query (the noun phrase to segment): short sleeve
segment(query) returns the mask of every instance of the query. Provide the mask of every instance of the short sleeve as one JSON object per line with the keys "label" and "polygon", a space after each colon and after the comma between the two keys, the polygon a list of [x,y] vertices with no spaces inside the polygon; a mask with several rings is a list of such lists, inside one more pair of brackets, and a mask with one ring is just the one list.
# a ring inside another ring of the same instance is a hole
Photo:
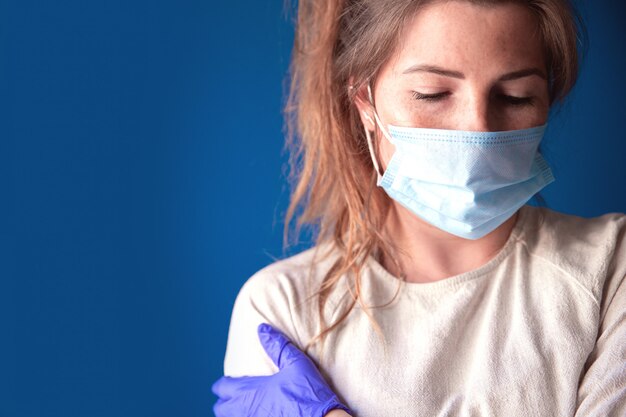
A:
{"label": "short sleeve", "polygon": [[278,369],[267,355],[258,338],[257,328],[260,323],[267,323],[281,331],[297,346],[301,348],[301,344],[292,317],[292,307],[295,302],[296,294],[286,277],[278,272],[268,272],[260,271],[249,279],[241,288],[235,301],[231,317],[224,364],[224,375],[233,377],[246,376],[269,375],[276,373]]}
{"label": "short sleeve", "polygon": [[626,236],[623,227],[609,272],[610,279],[605,282],[601,306],[600,323],[596,344],[585,366],[586,370],[579,384],[576,417],[626,417]]}

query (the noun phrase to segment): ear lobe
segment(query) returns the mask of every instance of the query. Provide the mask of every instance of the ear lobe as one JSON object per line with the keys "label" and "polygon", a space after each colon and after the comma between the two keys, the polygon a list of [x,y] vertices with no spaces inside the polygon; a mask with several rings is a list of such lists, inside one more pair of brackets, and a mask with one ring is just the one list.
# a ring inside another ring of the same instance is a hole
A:
{"label": "ear lobe", "polygon": [[357,108],[362,122],[365,128],[370,131],[374,131],[376,126],[372,115],[371,114],[372,108],[372,104],[367,100],[368,95],[367,86],[361,86],[358,90],[354,96],[354,103]]}

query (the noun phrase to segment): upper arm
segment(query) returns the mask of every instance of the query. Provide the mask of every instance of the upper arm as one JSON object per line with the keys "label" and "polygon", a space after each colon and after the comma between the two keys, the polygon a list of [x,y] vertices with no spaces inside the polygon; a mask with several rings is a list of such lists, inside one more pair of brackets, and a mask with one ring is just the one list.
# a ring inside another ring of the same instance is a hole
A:
{"label": "upper arm", "polygon": [[292,317],[292,309],[294,292],[280,276],[261,272],[256,274],[247,281],[240,290],[233,307],[230,324],[224,364],[224,375],[233,377],[244,376],[267,375],[273,374],[279,370],[265,352],[258,338],[257,329],[259,324],[265,322],[281,331],[299,347],[300,343]]}
{"label": "upper arm", "polygon": [[609,272],[610,278],[605,282],[601,306],[600,323],[598,335],[594,348],[589,357],[585,367],[586,370],[579,383],[576,417],[604,416],[602,417],[626,416],[626,238],[622,236],[615,252],[613,262]]}

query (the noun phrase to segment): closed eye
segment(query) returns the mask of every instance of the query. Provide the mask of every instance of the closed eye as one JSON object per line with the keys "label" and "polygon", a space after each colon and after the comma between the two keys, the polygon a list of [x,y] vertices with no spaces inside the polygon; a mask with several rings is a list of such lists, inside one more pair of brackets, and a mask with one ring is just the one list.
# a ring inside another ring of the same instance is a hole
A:
{"label": "closed eye", "polygon": [[534,103],[534,97],[521,97],[506,95],[501,95],[497,96],[507,104],[514,106],[522,106],[533,105]]}
{"label": "closed eye", "polygon": [[432,94],[425,94],[415,91],[412,94],[414,98],[418,100],[433,101],[437,101],[442,99],[450,95],[450,92],[444,92]]}
{"label": "closed eye", "polygon": [[[534,105],[535,98],[531,96],[523,97],[514,96],[503,94],[499,94],[498,98],[503,101],[507,104],[513,106],[523,106]],[[417,100],[432,101],[439,101],[445,98],[451,94],[450,92],[445,92],[430,94],[426,94],[414,91],[412,93],[413,98]]]}

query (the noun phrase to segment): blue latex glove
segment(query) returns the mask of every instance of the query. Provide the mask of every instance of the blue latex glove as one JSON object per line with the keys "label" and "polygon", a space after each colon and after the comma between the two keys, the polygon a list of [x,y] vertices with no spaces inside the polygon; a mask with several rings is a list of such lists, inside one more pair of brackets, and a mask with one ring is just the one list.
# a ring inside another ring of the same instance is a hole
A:
{"label": "blue latex glove", "polygon": [[212,390],[219,398],[213,408],[216,417],[322,417],[333,409],[342,409],[351,414],[350,410],[340,402],[336,395],[330,389],[312,360],[296,347],[285,335],[268,324],[262,323],[258,328],[258,336],[265,351],[280,370],[275,374],[268,376],[239,377],[237,378],[224,376],[213,384]]}

